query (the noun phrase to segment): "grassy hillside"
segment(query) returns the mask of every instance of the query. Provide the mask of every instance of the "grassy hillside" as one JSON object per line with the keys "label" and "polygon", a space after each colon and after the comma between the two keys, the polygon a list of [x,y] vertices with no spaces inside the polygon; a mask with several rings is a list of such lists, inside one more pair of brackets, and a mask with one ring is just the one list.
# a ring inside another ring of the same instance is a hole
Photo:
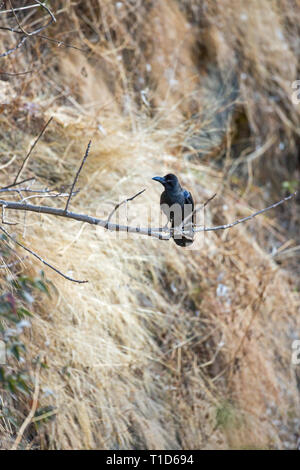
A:
{"label": "grassy hillside", "polygon": [[[4,228],[52,264],[73,277],[90,281],[82,286],[67,281],[7,240],[1,239],[0,308],[3,329],[11,328],[7,314],[15,314],[10,295],[32,313],[17,339],[27,348],[10,357],[6,372],[15,376],[14,382],[0,376],[0,447],[10,449],[33,405],[34,391],[38,398],[33,418],[20,437],[22,448],[63,449],[160,449],[295,448],[300,431],[299,397],[299,366],[291,365],[292,341],[300,337],[299,292],[299,203],[296,198],[283,207],[230,230],[199,235],[199,250],[185,250],[169,242],[133,235],[119,235],[81,223],[47,215],[27,214],[5,211],[6,219],[20,224]],[[145,226],[150,212],[157,226],[159,218],[159,189],[151,177],[173,171],[199,204],[218,193],[205,212],[205,225],[228,223],[282,198],[299,180],[299,107],[291,102],[291,83],[297,79],[300,4],[288,1],[222,2],[222,8],[210,0],[121,1],[55,1],[48,2],[58,21],[42,33],[64,45],[34,36],[0,63],[0,187],[9,185],[38,133],[52,115],[53,119],[31,156],[22,176],[36,178],[35,187],[67,188],[72,182],[90,139],[93,145],[78,182],[79,193],[72,198],[71,209],[77,212],[106,218],[116,203],[146,187],[146,192],[128,205],[128,221]],[[35,29],[45,14],[40,8],[16,13],[26,30]],[[16,34],[2,30],[0,36],[1,52],[16,46]],[[64,200],[43,197],[29,201],[64,208]],[[3,26],[16,27],[13,13],[0,15]],[[14,386],[23,382],[17,374],[25,370],[24,386]],[[119,217],[126,224],[126,212],[122,210]],[[27,71],[25,75],[6,75]]]}

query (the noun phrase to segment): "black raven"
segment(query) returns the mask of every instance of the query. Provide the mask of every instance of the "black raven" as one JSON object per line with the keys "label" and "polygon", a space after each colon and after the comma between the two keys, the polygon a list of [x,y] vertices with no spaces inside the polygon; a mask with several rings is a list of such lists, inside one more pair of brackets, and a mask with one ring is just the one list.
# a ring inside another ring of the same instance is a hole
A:
{"label": "black raven", "polygon": [[[167,217],[169,222],[171,222],[172,229],[180,228],[189,232],[185,234],[179,233],[173,233],[173,238],[176,244],[182,247],[185,247],[193,243],[193,224],[195,223],[194,202],[191,193],[181,187],[177,177],[173,174],[168,174],[163,177],[155,177],[151,179],[159,182],[164,186],[164,190],[161,195],[160,202],[161,209]],[[181,225],[184,221],[184,225],[182,228]]]}

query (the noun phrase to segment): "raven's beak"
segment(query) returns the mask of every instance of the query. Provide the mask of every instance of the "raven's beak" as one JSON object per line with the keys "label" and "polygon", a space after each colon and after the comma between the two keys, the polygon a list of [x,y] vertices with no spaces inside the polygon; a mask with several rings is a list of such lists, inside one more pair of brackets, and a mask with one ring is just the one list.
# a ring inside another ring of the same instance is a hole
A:
{"label": "raven's beak", "polygon": [[152,179],[159,182],[164,185],[165,183],[165,178],[163,177],[156,176],[158,177],[153,177]]}

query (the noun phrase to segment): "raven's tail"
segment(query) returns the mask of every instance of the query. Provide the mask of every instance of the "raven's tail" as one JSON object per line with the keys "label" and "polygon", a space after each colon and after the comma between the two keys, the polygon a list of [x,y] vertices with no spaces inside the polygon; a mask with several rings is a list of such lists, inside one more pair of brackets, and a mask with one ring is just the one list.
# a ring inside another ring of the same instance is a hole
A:
{"label": "raven's tail", "polygon": [[185,227],[184,228],[185,231],[190,230],[187,234],[183,235],[174,233],[172,237],[174,241],[178,246],[185,247],[189,246],[193,243],[194,239],[194,234],[191,228],[191,224],[190,223],[189,228]]}
{"label": "raven's tail", "polygon": [[193,238],[188,238],[183,236],[182,238],[174,238],[173,236],[174,241],[178,246],[185,247],[190,246],[193,242],[194,241]]}

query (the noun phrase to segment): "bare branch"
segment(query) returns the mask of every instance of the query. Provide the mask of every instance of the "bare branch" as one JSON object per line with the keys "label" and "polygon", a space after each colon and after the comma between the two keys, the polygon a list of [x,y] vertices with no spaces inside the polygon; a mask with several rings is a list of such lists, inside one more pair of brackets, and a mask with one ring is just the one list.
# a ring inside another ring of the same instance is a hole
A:
{"label": "bare branch", "polygon": [[[52,120],[53,118],[52,116],[45,125],[37,138],[34,142],[24,160],[15,178],[13,185],[17,185],[17,181],[25,166],[25,165],[29,158],[32,152],[32,151],[44,133],[46,129]],[[7,186],[6,189],[8,188]]]}
{"label": "bare branch", "polygon": [[5,206],[2,206],[2,223],[8,225],[17,225],[17,223],[14,223],[5,221]]}
{"label": "bare branch", "polygon": [[42,363],[38,362],[35,373],[35,384],[31,408],[29,413],[18,431],[17,436],[13,445],[10,450],[17,450],[18,447],[22,439],[24,433],[27,427],[29,426],[33,419],[38,405],[38,401],[40,388],[40,372],[41,364]]}
{"label": "bare branch", "polygon": [[0,226],[0,230],[11,240],[16,244],[28,252],[35,257],[44,264],[53,270],[61,276],[66,279],[73,282],[78,283],[86,283],[89,281],[83,281],[74,279],[64,274],[59,270],[46,261],[40,256],[36,253],[13,238],[2,226]]}
{"label": "bare branch", "polygon": [[45,188],[46,189],[38,189],[36,190],[28,188],[23,187],[18,189],[16,188],[10,187],[12,188],[0,188],[0,193],[5,192],[15,192],[19,193],[24,192],[42,194],[47,193],[51,193],[53,190]]}
{"label": "bare branch", "polygon": [[86,160],[88,156],[91,143],[91,140],[90,140],[87,146],[86,151],[80,166],[75,176],[68,199],[66,203],[65,210],[65,212],[68,212],[68,208],[71,198],[73,194],[73,190],[75,186],[78,179],[80,173]]}
{"label": "bare branch", "polygon": [[12,11],[18,25],[23,34],[25,34],[25,36],[30,36],[31,34],[32,33],[28,33],[24,30],[19,21],[16,13],[12,4],[11,0],[8,0],[11,8],[11,12]]}
{"label": "bare branch", "polygon": [[259,215],[268,211],[280,205],[296,196],[297,192],[297,191],[292,194],[273,204],[251,215],[237,220],[232,223],[227,224],[213,227],[205,227],[199,228],[194,230],[194,232],[224,230],[230,228],[234,226],[252,219]]}
{"label": "bare branch", "polygon": [[[25,6],[23,7],[15,8],[15,11],[19,11],[28,9],[37,8],[40,6],[36,4],[33,5]],[[7,10],[4,10],[0,11],[0,15],[2,14],[11,13],[11,9]]]}
{"label": "bare branch", "polygon": [[[73,213],[62,209],[45,206],[40,206],[15,202],[0,200],[0,206],[4,206],[8,209],[12,209],[17,210],[48,214],[67,218],[102,227],[112,231],[116,231],[134,233],[164,240],[169,240],[173,232],[185,234],[185,230],[174,230],[163,228],[148,228],[128,226],[110,223],[107,223],[107,220],[100,219],[83,214]],[[274,204],[247,217],[238,220],[232,223],[213,227],[203,227],[194,229],[194,232],[212,231],[228,229],[236,225],[251,219],[293,198],[297,194],[296,192]]]}
{"label": "bare branch", "polygon": [[[128,226],[124,226],[117,224],[110,223],[109,220],[104,220],[81,214],[74,213],[61,209],[44,206],[37,206],[21,202],[22,203],[0,200],[0,205],[4,211],[4,208],[33,212],[49,214],[76,220],[94,225],[102,226],[104,228],[113,231],[118,231],[130,233],[136,233],[142,235],[148,236],[162,240],[168,240],[178,232],[184,235],[186,231],[182,230],[159,228],[145,228]],[[251,219],[289,200],[297,194],[296,192],[276,203],[249,216],[238,220],[232,223],[213,227],[202,227],[194,230],[194,232],[209,231],[228,229],[236,225]],[[42,258],[37,254],[13,238],[4,228],[0,226],[0,230],[15,243],[34,256],[47,266],[66,279],[78,283],[85,283],[85,281],[76,280],[64,274]],[[143,190],[127,200],[132,200],[143,192]],[[76,176],[78,176],[83,165],[83,160],[81,166]],[[74,188],[77,178],[75,177],[72,189]],[[89,147],[88,145],[84,160],[87,156]],[[113,214],[118,208],[118,204],[114,209]],[[120,205],[127,201],[123,201]],[[167,233],[161,233],[165,231]]]}
{"label": "bare branch", "polygon": [[[43,198],[41,199],[48,198],[57,198],[64,197],[62,198],[69,197],[70,195],[70,193],[47,193],[42,194],[44,193],[36,192],[38,193],[30,196],[23,197],[21,201],[22,202],[26,201],[30,199],[37,198]],[[73,192],[72,195],[78,194],[79,192],[79,190]]]}
{"label": "bare branch", "polygon": [[208,199],[203,205],[203,209],[204,208],[216,197],[217,193],[216,193]]}
{"label": "bare branch", "polygon": [[12,5],[11,0],[9,0],[9,3],[11,7],[11,10],[21,31],[25,36],[33,36],[37,34],[48,27],[52,22],[56,22],[56,19],[50,9],[44,4],[38,0],[35,0],[42,8],[46,10],[50,17],[50,19],[47,24],[42,26],[33,31],[28,33],[24,29],[21,25],[16,14],[15,10]]}
{"label": "bare branch", "polygon": [[[41,38],[58,45],[58,47],[62,46],[68,48],[70,48],[86,53],[88,52],[88,49],[83,49],[73,45],[57,39],[48,37],[48,36],[41,34],[35,34],[34,36],[38,38]],[[1,25],[0,30],[2,30],[9,31],[13,33],[21,35],[22,33],[23,35],[22,31],[16,30],[14,28],[2,26]]]}
{"label": "bare branch", "polygon": [[186,222],[192,218],[194,214],[195,214],[200,211],[200,210],[205,208],[208,204],[210,202],[215,198],[217,194],[216,193],[208,199],[201,207],[197,208],[194,209],[192,213],[188,215],[180,225],[178,228],[180,229],[186,225]]}
{"label": "bare branch", "polygon": [[137,234],[148,236],[165,240],[169,240],[170,236],[170,231],[166,234],[162,234],[164,229],[160,228],[146,228],[127,226],[111,223],[107,223],[107,220],[100,219],[83,214],[80,214],[68,211],[66,213],[65,209],[53,208],[53,207],[33,205],[24,203],[0,200],[0,206],[4,206],[8,209],[12,209],[17,210],[48,214],[67,218],[102,227],[112,231],[118,231],[132,233],[139,233]]}
{"label": "bare branch", "polygon": [[[41,38],[57,44],[59,46],[63,46],[67,48],[70,48],[86,53],[88,49],[83,49],[72,45],[63,41],[55,39],[39,33],[48,27],[52,22],[56,22],[56,19],[50,9],[46,5],[42,3],[37,0],[38,5],[34,5],[26,7],[20,8],[14,8],[12,5],[11,0],[9,0],[10,6],[11,4],[11,9],[0,12],[0,14],[5,13],[9,13],[13,12],[15,18],[19,28],[19,30],[9,27],[1,26],[0,29],[5,30],[12,32],[16,34],[21,34],[27,37],[33,36]],[[16,14],[17,11],[26,9],[27,8],[39,7],[40,6],[45,9],[50,16],[50,21],[45,25],[31,32],[27,32],[21,25]],[[3,56],[8,55],[15,51],[19,47],[23,44],[23,37],[20,44],[16,47],[6,52]]]}
{"label": "bare branch", "polygon": [[107,220],[107,223],[108,225],[114,213],[118,210],[120,206],[128,202],[133,200],[144,192],[145,192],[146,189],[143,189],[133,196],[129,198],[128,198],[121,202],[117,204],[113,210],[110,214]]}
{"label": "bare branch", "polygon": [[62,46],[67,48],[71,48],[82,52],[87,53],[87,49],[83,49],[75,46],[71,44],[67,43],[63,41],[52,38],[49,37],[41,34],[37,34],[36,36],[43,39],[47,40],[50,42],[56,43],[58,46],[58,47]]}
{"label": "bare branch", "polygon": [[27,178],[16,183],[16,182],[13,183],[7,186],[0,189],[0,192],[3,192],[9,189],[29,181],[33,181],[36,179],[33,177],[29,178]]}
{"label": "bare branch", "polygon": [[54,15],[50,9],[49,7],[48,7],[43,3],[39,0],[35,0],[41,7],[45,9],[51,18],[49,22],[43,29],[48,26],[53,22],[56,22],[56,19]]}
{"label": "bare branch", "polygon": [[28,258],[28,256],[24,256],[26,257],[22,259],[21,258],[13,262],[9,263],[8,264],[4,262],[1,266],[0,264],[0,269],[9,269],[21,263],[26,259]]}
{"label": "bare branch", "polygon": [[49,8],[44,4],[38,0],[35,0],[47,13],[50,17],[50,19],[47,24],[44,25],[29,33],[24,30],[19,21],[16,14],[16,10],[12,6],[11,0],[9,1],[11,8],[8,12],[12,12],[21,31],[16,30],[12,28],[4,27],[0,27],[0,29],[4,30],[8,30],[14,33],[20,34],[24,34],[19,43],[13,48],[1,54],[0,57],[5,57],[9,55],[15,51],[23,45],[28,38],[28,37],[35,36],[42,31],[48,27],[52,22],[57,22],[53,14]]}
{"label": "bare branch", "polygon": [[0,58],[5,57],[9,55],[15,51],[23,45],[28,38],[27,36],[23,36],[19,43],[13,48],[10,49],[1,54],[0,53]]}
{"label": "bare branch", "polygon": [[17,76],[29,74],[34,72],[34,70],[32,70],[21,72],[14,73],[4,72],[0,70],[0,75],[13,76]]}

